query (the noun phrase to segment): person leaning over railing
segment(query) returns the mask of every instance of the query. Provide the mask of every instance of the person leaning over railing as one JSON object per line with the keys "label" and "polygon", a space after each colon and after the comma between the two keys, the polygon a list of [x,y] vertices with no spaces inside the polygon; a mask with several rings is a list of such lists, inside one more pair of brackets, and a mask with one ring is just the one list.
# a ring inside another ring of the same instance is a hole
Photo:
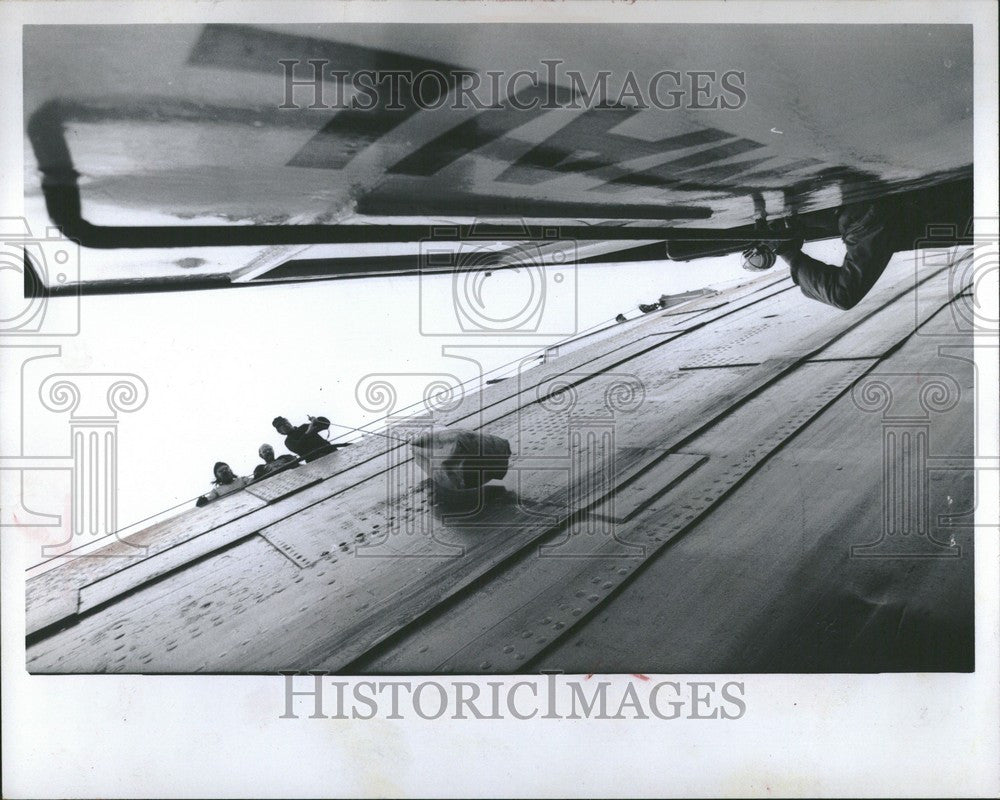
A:
{"label": "person leaning over railing", "polygon": [[324,417],[309,417],[309,423],[293,426],[286,417],[278,416],[272,421],[272,425],[278,433],[285,436],[284,443],[287,449],[301,457],[305,461],[310,461],[332,452],[346,444],[331,443],[318,434],[322,431],[329,430],[330,422]]}
{"label": "person leaning over railing", "polygon": [[249,483],[249,478],[235,475],[227,463],[219,461],[213,467],[215,487],[209,492],[199,497],[196,502],[196,506],[200,507],[221,497],[244,488]]}
{"label": "person leaning over railing", "polygon": [[258,455],[263,459],[264,463],[257,465],[253,471],[253,480],[260,480],[285,470],[298,466],[298,457],[290,454],[286,454],[276,457],[272,446],[265,443],[258,450]]}

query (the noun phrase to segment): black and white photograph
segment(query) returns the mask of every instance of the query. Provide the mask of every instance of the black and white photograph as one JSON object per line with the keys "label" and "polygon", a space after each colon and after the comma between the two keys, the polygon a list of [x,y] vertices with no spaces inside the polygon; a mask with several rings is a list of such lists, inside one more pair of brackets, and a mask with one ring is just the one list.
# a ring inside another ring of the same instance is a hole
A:
{"label": "black and white photograph", "polygon": [[[10,3],[0,10],[5,40],[0,388],[5,797],[270,796],[992,796],[1000,790],[998,655],[998,296],[996,7],[988,3],[697,3],[179,3]],[[534,742],[551,773],[504,750]],[[166,759],[141,751],[144,736],[164,736]]]}

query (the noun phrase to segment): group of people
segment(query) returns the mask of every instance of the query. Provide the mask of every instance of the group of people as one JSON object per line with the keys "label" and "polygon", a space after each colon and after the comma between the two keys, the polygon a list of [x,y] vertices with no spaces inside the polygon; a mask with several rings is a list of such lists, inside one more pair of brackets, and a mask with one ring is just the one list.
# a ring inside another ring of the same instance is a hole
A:
{"label": "group of people", "polygon": [[349,443],[332,443],[319,434],[329,429],[331,422],[324,417],[308,417],[309,422],[294,427],[286,417],[278,416],[271,423],[279,434],[285,436],[284,445],[291,452],[276,457],[273,447],[266,443],[259,446],[258,453],[263,463],[258,464],[250,476],[237,476],[228,463],[220,461],[213,466],[213,490],[197,498],[196,505],[200,507],[227,494],[240,490],[251,483],[265,479],[285,470],[297,467],[303,462],[308,462],[335,451]]}
{"label": "group of people", "polygon": [[[856,170],[842,169],[834,177],[840,184],[843,205],[836,210],[836,225],[847,251],[840,267],[824,263],[802,252],[804,238],[795,210],[778,227],[768,224],[764,215],[759,219],[760,239],[744,252],[743,267],[754,272],[772,268],[778,256],[788,263],[791,276],[806,297],[842,309],[850,309],[863,299],[880,277],[895,252],[927,246],[929,230],[947,227],[956,242],[969,240],[972,205],[971,180],[960,180],[947,185],[893,195],[876,177]],[[327,454],[344,445],[325,440],[319,433],[329,429],[330,421],[323,417],[309,417],[309,423],[296,426],[280,415],[271,422],[291,453],[276,458],[272,446],[262,445],[258,452],[263,461],[249,477],[236,476],[224,461],[214,465],[214,488],[196,502],[200,506],[249,484]],[[469,470],[442,470],[433,466],[430,455],[421,462],[437,485],[449,490],[475,488],[467,483],[504,475],[511,450],[505,440],[485,441],[472,432],[450,432],[465,435],[447,442],[415,443],[418,460],[426,445],[431,453],[446,450],[454,457],[471,458]],[[646,314],[666,306],[666,295],[658,302],[638,306]],[[486,456],[489,470],[477,462]],[[626,322],[624,314],[617,315],[616,322]]]}

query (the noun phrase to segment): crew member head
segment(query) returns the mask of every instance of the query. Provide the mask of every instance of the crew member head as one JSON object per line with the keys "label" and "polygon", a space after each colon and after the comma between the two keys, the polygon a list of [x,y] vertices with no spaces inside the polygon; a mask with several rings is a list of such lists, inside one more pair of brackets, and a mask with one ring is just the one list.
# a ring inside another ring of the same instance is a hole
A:
{"label": "crew member head", "polygon": [[258,450],[258,454],[267,464],[275,460],[275,456],[274,451],[271,445],[265,443],[260,446]]}
{"label": "crew member head", "polygon": [[224,485],[232,483],[235,479],[235,476],[228,464],[220,461],[215,463],[213,470],[215,478],[215,483]]}
{"label": "crew member head", "polygon": [[294,429],[290,422],[285,418],[281,416],[277,416],[272,422],[273,427],[275,428],[277,432],[283,435],[289,435]]}

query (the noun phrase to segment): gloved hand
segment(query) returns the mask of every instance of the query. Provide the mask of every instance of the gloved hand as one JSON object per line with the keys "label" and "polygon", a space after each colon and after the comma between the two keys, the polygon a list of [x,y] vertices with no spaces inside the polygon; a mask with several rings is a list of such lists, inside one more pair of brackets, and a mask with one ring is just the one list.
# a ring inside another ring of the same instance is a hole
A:
{"label": "gloved hand", "polygon": [[776,261],[776,256],[771,248],[758,242],[742,252],[742,268],[748,271],[757,272],[763,272],[773,267]]}
{"label": "gloved hand", "polygon": [[[804,240],[800,232],[800,227],[795,217],[784,219],[772,224],[760,223],[762,237],[759,243],[768,247],[776,254],[780,256],[786,256],[801,250]],[[778,239],[768,238],[768,233],[777,233],[787,235],[791,235],[791,239]]]}

